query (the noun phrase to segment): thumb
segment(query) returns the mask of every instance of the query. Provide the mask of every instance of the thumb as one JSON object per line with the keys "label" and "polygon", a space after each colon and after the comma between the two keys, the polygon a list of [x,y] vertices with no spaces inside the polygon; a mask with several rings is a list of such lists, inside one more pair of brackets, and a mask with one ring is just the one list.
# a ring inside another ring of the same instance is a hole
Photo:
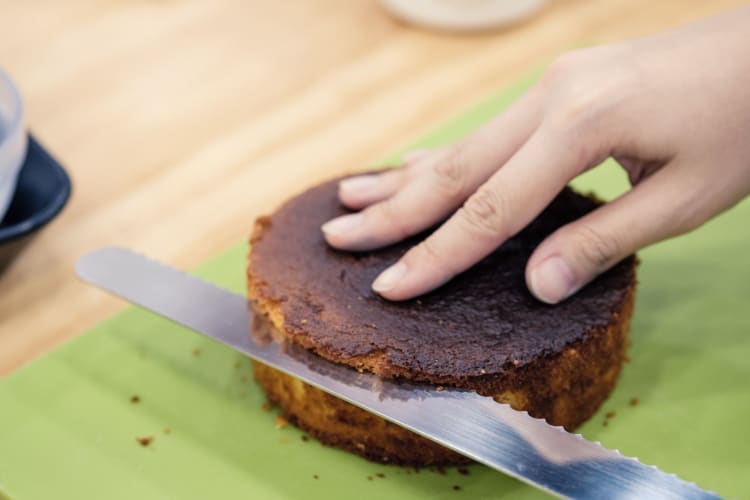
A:
{"label": "thumb", "polygon": [[677,177],[665,167],[616,200],[600,207],[580,219],[560,228],[540,244],[530,258],[526,268],[526,282],[531,293],[544,303],[555,304],[569,297],[606,270],[644,246],[691,230],[707,218],[700,217],[700,203],[696,203],[695,187]]}

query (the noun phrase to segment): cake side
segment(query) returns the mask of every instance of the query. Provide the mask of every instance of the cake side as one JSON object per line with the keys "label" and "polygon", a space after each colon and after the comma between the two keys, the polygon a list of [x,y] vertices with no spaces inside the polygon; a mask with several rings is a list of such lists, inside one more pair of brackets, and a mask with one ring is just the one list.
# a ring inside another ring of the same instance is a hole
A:
{"label": "cake side", "polygon": [[[626,356],[629,326],[634,304],[635,292],[633,287],[619,310],[613,313],[611,323],[605,328],[592,331],[589,339],[572,344],[559,353],[540,358],[522,367],[510,367],[502,373],[440,382],[444,385],[474,390],[481,395],[492,397],[500,403],[507,403],[516,410],[526,411],[534,417],[546,419],[550,424],[562,426],[571,431],[590,418],[607,398],[614,387]],[[276,326],[276,321],[283,317],[278,308],[267,309],[268,304],[251,301],[251,308],[255,314],[254,329],[263,328],[278,342],[289,341],[283,329]],[[319,390],[307,385],[306,392],[311,393]],[[369,366],[365,359],[361,366]]]}
{"label": "cake side", "polygon": [[458,465],[470,463],[469,459],[442,446],[335,397],[300,380],[257,362],[253,362],[254,378],[264,391],[269,402],[280,407],[285,418],[298,427],[308,432],[323,444],[343,449],[361,456],[369,460],[381,463],[424,467]]}
{"label": "cake side", "polygon": [[[609,395],[615,384],[625,357],[629,320],[633,305],[632,293],[610,327],[594,334],[594,341],[569,347],[566,351],[542,360],[532,367],[526,367],[504,381],[495,377],[476,390],[518,410],[528,411],[531,415],[572,431],[596,412]],[[416,466],[439,466],[460,465],[468,462],[467,458],[286,374],[260,363],[253,362],[254,377],[271,403],[278,405],[288,420],[308,432],[323,444],[344,449],[376,462]],[[269,316],[255,309],[254,330],[273,339],[283,339],[283,333],[276,330]]]}

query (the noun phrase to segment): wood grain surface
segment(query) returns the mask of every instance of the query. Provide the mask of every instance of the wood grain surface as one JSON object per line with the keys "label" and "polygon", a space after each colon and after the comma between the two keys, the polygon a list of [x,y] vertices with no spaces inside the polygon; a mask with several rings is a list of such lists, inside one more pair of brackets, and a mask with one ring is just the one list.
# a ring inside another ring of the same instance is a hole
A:
{"label": "wood grain surface", "polygon": [[72,271],[76,258],[90,249],[113,244],[128,246],[180,267],[189,268],[246,237],[255,217],[274,208],[282,199],[323,178],[364,167],[387,152],[403,146],[471,104],[519,78],[572,47],[646,35],[729,9],[744,2],[727,0],[553,0],[539,15],[509,30],[463,36],[417,30],[389,17],[374,0],[226,0],[215,2],[200,0],[28,0],[0,0],[0,64],[14,76],[26,101],[29,127],[70,172],[75,191],[64,213],[40,233],[0,277],[0,375],[10,372],[123,307],[123,303],[77,282]]}

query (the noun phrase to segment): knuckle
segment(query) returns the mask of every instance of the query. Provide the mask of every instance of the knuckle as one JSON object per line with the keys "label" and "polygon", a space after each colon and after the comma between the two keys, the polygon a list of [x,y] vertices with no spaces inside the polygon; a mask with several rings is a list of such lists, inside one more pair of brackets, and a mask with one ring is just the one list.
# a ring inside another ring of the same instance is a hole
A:
{"label": "knuckle", "polygon": [[606,122],[609,108],[608,97],[599,90],[591,88],[591,84],[584,81],[572,81],[564,88],[560,90],[554,100],[554,105],[549,110],[545,119],[549,130],[554,134],[561,137],[566,141],[569,156],[577,159],[578,170],[575,174],[594,166],[604,160],[609,154],[609,145],[611,141]]}
{"label": "knuckle", "polygon": [[603,99],[600,92],[589,89],[589,84],[582,82],[574,81],[561,90],[558,96],[559,101],[556,104],[554,109],[551,113],[551,118],[557,128],[564,130],[577,129],[584,125],[589,124],[600,116],[603,110]]}
{"label": "knuckle", "polygon": [[452,276],[458,273],[450,256],[440,251],[433,234],[420,243],[415,249],[416,256],[420,262],[426,260],[430,262],[443,271]]}
{"label": "knuckle", "polygon": [[431,236],[426,239],[420,243],[419,248],[421,253],[426,257],[431,260],[435,262],[441,262],[444,260],[442,256],[435,246],[434,241]]}
{"label": "knuckle", "polygon": [[505,223],[509,207],[505,196],[499,192],[486,187],[482,187],[472,196],[468,199],[460,211],[463,219],[469,230],[481,236],[497,237],[502,235],[507,230]]}
{"label": "knuckle", "polygon": [[562,55],[551,66],[543,80],[549,93],[549,116],[557,125],[567,129],[590,123],[592,120],[601,118],[610,107],[624,94],[623,90],[628,84],[632,84],[632,73],[626,64],[613,67],[611,63],[612,59],[623,60],[621,54],[624,49],[617,47],[611,47],[581,49]]}
{"label": "knuckle", "polygon": [[402,239],[411,235],[409,228],[403,216],[404,210],[398,207],[392,199],[388,199],[374,205],[368,209],[371,219],[374,219],[375,225],[392,234],[395,238]]}
{"label": "knuckle", "polygon": [[589,65],[592,58],[591,55],[595,49],[577,49],[560,55],[552,62],[541,78],[541,82],[546,89],[554,91],[565,87],[569,85],[571,81],[576,81]]}
{"label": "knuckle", "polygon": [[553,61],[545,72],[542,78],[542,82],[548,86],[555,86],[566,80],[575,70],[579,63],[579,55],[574,51],[565,53],[559,56]]}
{"label": "knuckle", "polygon": [[621,246],[616,238],[610,236],[606,236],[596,229],[589,225],[581,224],[575,230],[574,238],[576,241],[580,258],[586,266],[593,266],[594,272],[602,271],[608,268],[618,260],[621,252]]}
{"label": "knuckle", "polygon": [[436,164],[434,168],[434,172],[437,183],[442,193],[452,198],[460,195],[464,189],[465,183],[466,173],[469,167],[465,147],[459,144],[451,148],[446,154],[444,159]]}

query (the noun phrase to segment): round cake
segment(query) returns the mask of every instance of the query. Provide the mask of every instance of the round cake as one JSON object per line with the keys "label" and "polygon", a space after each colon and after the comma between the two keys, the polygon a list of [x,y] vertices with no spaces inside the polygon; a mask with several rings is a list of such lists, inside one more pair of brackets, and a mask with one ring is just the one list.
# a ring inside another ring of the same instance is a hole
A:
{"label": "round cake", "polygon": [[[538,301],[528,292],[524,279],[525,264],[536,246],[551,232],[596,208],[599,203],[566,187],[531,224],[479,263],[440,288],[417,299],[403,302],[388,302],[370,290],[373,279],[424,237],[426,233],[377,251],[355,253],[339,251],[327,245],[319,227],[326,221],[349,212],[337,199],[337,178],[307,191],[283,204],[272,216],[257,219],[251,241],[248,270],[248,294],[256,333],[307,348],[325,359],[386,378],[469,389],[571,430],[589,418],[608,396],[614,386],[624,360],[636,281],[634,256],[624,260],[564,302],[553,307]],[[466,458],[267,366],[255,363],[253,373],[271,402],[280,406],[287,419],[327,444],[344,448],[376,461],[422,466],[466,463]]]}

